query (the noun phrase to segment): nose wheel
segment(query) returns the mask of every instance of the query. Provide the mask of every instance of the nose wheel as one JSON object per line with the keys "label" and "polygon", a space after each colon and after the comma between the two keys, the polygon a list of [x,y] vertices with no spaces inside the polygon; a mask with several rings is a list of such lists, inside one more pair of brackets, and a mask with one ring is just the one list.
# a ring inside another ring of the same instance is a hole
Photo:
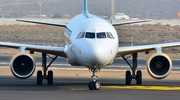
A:
{"label": "nose wheel", "polygon": [[101,86],[101,84],[97,81],[97,77],[96,74],[98,70],[99,72],[99,69],[94,69],[96,68],[92,69],[91,70],[93,74],[92,77],[92,81],[89,82],[88,85],[89,90],[100,90]]}
{"label": "nose wheel", "polygon": [[96,81],[97,82],[90,81],[88,84],[89,91],[90,90],[99,90],[101,87],[100,83]]}

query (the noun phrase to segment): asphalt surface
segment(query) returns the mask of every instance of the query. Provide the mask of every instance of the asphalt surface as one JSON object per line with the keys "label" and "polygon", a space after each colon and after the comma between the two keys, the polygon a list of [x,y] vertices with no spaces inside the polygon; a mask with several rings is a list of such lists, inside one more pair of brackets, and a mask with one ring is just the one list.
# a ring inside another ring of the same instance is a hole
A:
{"label": "asphalt surface", "polygon": [[[163,80],[159,81],[155,80],[143,80],[143,85],[141,86],[134,85],[128,86],[124,85],[124,79],[112,78],[99,78],[99,82],[102,84],[101,90],[96,91],[94,90],[88,90],[87,85],[88,81],[89,82],[90,78],[82,77],[62,77],[54,78],[54,85],[46,85],[46,81],[43,81],[43,85],[40,86],[35,84],[35,78],[33,77],[30,78],[25,80],[20,80],[10,76],[0,76],[0,100],[53,100],[118,100],[123,100],[121,99],[128,100],[176,100],[179,98],[180,88],[180,80]],[[165,90],[165,88],[169,89],[170,90]]]}

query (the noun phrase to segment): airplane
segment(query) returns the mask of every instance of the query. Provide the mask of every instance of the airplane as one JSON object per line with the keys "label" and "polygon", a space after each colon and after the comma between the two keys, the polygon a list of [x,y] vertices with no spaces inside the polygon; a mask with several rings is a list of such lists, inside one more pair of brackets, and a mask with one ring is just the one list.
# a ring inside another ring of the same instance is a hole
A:
{"label": "airplane", "polygon": [[[130,85],[133,78],[136,80],[136,84],[141,85],[142,83],[142,74],[141,70],[137,70],[137,58],[139,52],[144,52],[148,53],[152,50],[155,50],[156,52],[149,56],[147,60],[147,71],[149,75],[156,79],[162,79],[168,76],[171,71],[172,67],[172,63],[171,59],[167,54],[162,52],[162,48],[167,48],[180,46],[180,42],[176,42],[155,44],[134,46],[122,46],[124,47],[119,46],[119,42],[118,35],[114,26],[121,25],[130,24],[134,23],[147,22],[148,20],[135,21],[131,21],[115,23],[111,23],[99,17],[89,13],[88,8],[88,0],[82,0],[82,12],[71,19],[68,24],[63,24],[57,23],[28,20],[20,19],[16,21],[34,23],[48,25],[63,27],[65,28],[64,34],[66,46],[48,46],[25,44],[5,42],[0,42],[0,47],[5,47],[19,49],[19,52],[13,56],[10,60],[10,67],[12,74],[16,77],[20,79],[25,79],[30,77],[34,73],[36,66],[35,59],[33,56],[34,52],[38,52],[42,53],[42,70],[37,71],[37,77],[36,84],[41,86],[43,79],[46,79],[48,84],[51,85],[53,84],[53,71],[49,70],[48,69],[57,57],[62,57],[66,58],[68,63],[73,66],[84,66],[91,70],[92,74],[92,81],[89,82],[88,85],[89,90],[100,90],[101,84],[97,80],[97,72],[101,69],[113,63],[114,59],[118,57],[122,57],[126,61],[130,68],[130,70],[127,70],[125,74],[125,84]],[[47,65],[46,59],[51,55],[52,61]],[[128,62],[128,58],[132,57],[132,63]],[[131,54],[133,56],[127,56]]]}

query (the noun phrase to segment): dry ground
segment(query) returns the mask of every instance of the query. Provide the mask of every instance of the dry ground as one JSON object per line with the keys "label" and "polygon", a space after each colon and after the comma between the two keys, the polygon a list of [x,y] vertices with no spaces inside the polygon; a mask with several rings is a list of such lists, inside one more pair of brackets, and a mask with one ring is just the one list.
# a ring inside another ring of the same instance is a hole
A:
{"label": "dry ground", "polygon": [[[0,28],[0,41],[12,42],[23,43],[33,44],[46,45],[50,45],[61,46],[65,45],[64,41],[64,37],[63,34],[64,28],[56,27],[52,26],[36,25],[22,25],[16,24],[14,25],[1,25]],[[161,25],[161,23],[158,23],[154,25],[150,24],[140,25],[142,26],[135,25],[131,25],[119,26],[115,27],[118,33],[119,37],[119,42],[120,46],[130,46],[131,44],[132,36],[134,41],[134,45],[138,45],[155,43],[170,42],[180,41],[180,26],[171,26],[167,24],[168,25]],[[170,58],[171,57],[175,59],[179,59],[180,57],[180,48],[178,47],[174,48],[164,49],[164,52],[170,54]],[[18,52],[18,50],[0,47],[0,56],[11,56]],[[145,58],[148,56],[143,54],[145,53],[142,53],[138,56],[141,58]],[[41,54],[36,53],[35,55],[39,56]]]}

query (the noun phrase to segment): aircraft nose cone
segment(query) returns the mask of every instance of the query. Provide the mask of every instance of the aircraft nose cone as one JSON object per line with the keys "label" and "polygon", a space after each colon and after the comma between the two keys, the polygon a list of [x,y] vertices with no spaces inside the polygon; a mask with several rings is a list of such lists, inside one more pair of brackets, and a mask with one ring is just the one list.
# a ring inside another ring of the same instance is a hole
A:
{"label": "aircraft nose cone", "polygon": [[89,60],[88,64],[90,64],[92,66],[96,67],[100,66],[104,66],[107,62],[107,56],[108,58],[107,54],[108,56],[108,50],[104,47],[106,46],[97,46],[99,45],[89,48],[87,55],[87,57]]}
{"label": "aircraft nose cone", "polygon": [[101,40],[86,40],[88,41],[83,41],[83,42],[80,47],[80,43],[79,45],[73,45],[72,49],[73,55],[73,56],[76,60],[77,62],[83,66],[90,68],[102,68],[111,63],[113,60],[115,56],[116,50],[113,51],[111,44],[103,41]]}

